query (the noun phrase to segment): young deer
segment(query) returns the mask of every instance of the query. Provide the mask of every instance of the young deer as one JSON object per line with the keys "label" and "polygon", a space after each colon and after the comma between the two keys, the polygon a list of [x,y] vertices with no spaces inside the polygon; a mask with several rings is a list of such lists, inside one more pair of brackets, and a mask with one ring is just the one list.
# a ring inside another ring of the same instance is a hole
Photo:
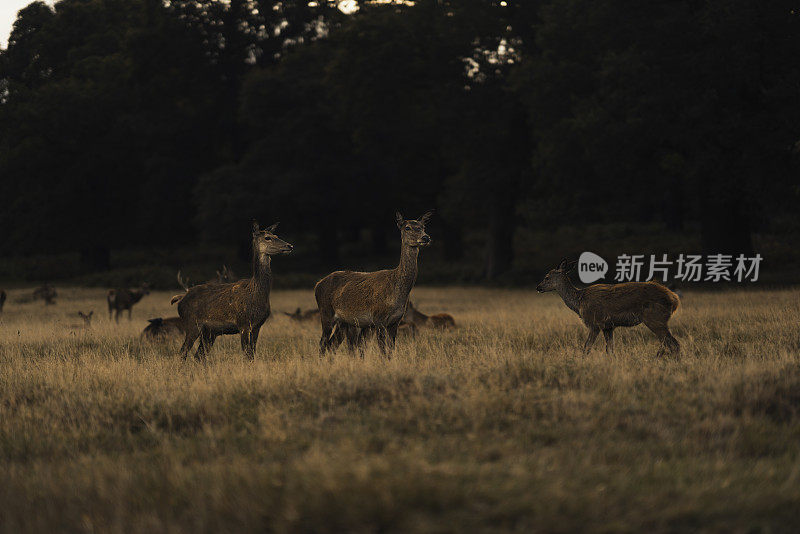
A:
{"label": "young deer", "polygon": [[0,290],[0,313],[2,313],[4,304],[7,298],[7,294],[5,290]]}
{"label": "young deer", "polygon": [[112,318],[112,313],[116,312],[114,316],[116,322],[118,323],[121,312],[127,309],[129,320],[132,320],[132,307],[144,297],[150,293],[148,284],[144,283],[138,288],[124,288],[112,289],[107,292],[107,297],[109,320]]}
{"label": "young deer", "polygon": [[256,345],[260,329],[271,313],[269,300],[272,280],[271,255],[290,253],[294,247],[274,234],[277,224],[260,231],[258,223],[254,222],[252,238],[253,254],[253,273],[251,278],[225,284],[209,283],[193,287],[184,295],[173,297],[173,303],[178,301],[178,312],[184,322],[185,338],[181,351],[185,360],[198,337],[202,338],[194,358],[203,360],[206,352],[212,347],[216,337],[220,335],[241,334],[241,348],[250,360],[254,359]]}
{"label": "young deer", "polygon": [[317,317],[319,313],[319,309],[311,309],[303,311],[299,306],[293,313],[283,312],[286,316],[295,321],[304,322],[313,319]]}
{"label": "young deer", "polygon": [[58,295],[56,289],[47,282],[44,285],[36,289],[33,294],[34,299],[43,299],[46,305],[52,305],[56,304],[55,299]]}
{"label": "young deer", "polygon": [[81,311],[78,311],[77,314],[82,320],[82,324],[74,324],[70,326],[74,330],[82,330],[80,329],[86,330],[91,329],[91,323],[93,316],[93,310],[86,314]]}
{"label": "young deer", "polygon": [[452,316],[446,313],[435,314],[430,316],[418,311],[409,299],[407,310],[402,323],[411,323],[418,327],[426,326],[435,328],[444,329],[455,328],[455,322]]}
{"label": "young deer", "polygon": [[[322,331],[320,342],[320,355],[337,348],[346,333],[351,352],[361,336],[360,329],[374,327],[380,350],[386,355],[386,342],[388,337],[390,350],[394,346],[399,324],[405,312],[408,296],[417,278],[419,248],[430,245],[431,240],[424,228],[433,211],[429,211],[417,220],[405,220],[400,213],[396,213],[396,222],[401,234],[401,254],[398,266],[393,269],[370,272],[336,271],[323,278],[315,285],[315,296],[319,308]],[[332,336],[334,324],[337,328],[337,334]]]}
{"label": "young deer", "polygon": [[157,318],[148,320],[149,324],[142,332],[142,337],[151,340],[162,340],[170,336],[177,336],[185,334],[184,321],[179,317],[171,317],[169,318]]}
{"label": "young deer", "polygon": [[670,332],[667,323],[680,304],[679,297],[660,283],[653,280],[646,282],[630,282],[618,284],[595,284],[582,289],[576,288],[569,279],[568,275],[571,269],[567,267],[567,261],[563,259],[558,268],[551,270],[537,286],[538,292],[555,291],[559,294],[566,305],[578,315],[589,329],[589,334],[584,346],[584,352],[588,353],[600,331],[604,334],[607,353],[613,352],[613,328],[618,327],[631,327],[643,323],[658,337],[662,344],[658,352],[658,357],[664,353],[665,348],[678,353],[680,345]]}

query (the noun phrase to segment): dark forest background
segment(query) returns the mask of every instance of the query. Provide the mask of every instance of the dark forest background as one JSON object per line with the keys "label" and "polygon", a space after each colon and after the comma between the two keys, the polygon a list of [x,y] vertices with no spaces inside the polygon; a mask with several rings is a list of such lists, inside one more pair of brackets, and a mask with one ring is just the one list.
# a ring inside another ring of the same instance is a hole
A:
{"label": "dark forest background", "polygon": [[147,279],[157,285],[173,284],[175,268],[206,278],[224,262],[246,271],[250,218],[281,223],[279,234],[295,244],[297,253],[275,263],[276,279],[301,284],[333,268],[385,266],[397,256],[396,208],[411,218],[436,207],[429,229],[436,244],[422,256],[420,281],[531,283],[562,256],[590,250],[609,256],[619,253],[762,253],[764,273],[788,282],[798,270],[800,118],[800,15],[794,2],[779,0],[418,0],[415,5],[360,3],[358,12],[345,15],[334,2],[251,0],[60,0],[52,7],[37,1],[20,11],[6,50],[0,51],[0,280],[67,279],[99,284]]}

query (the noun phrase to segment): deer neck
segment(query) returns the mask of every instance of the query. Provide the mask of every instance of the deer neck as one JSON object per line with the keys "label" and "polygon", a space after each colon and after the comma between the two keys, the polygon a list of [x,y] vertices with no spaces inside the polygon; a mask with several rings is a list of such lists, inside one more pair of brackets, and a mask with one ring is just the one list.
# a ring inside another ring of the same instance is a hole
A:
{"label": "deer neck", "polygon": [[253,283],[257,290],[266,293],[270,292],[272,275],[271,270],[271,257],[267,254],[257,252],[259,251],[254,251],[253,262]]}
{"label": "deer neck", "polygon": [[580,303],[582,298],[583,290],[577,288],[567,279],[557,290],[558,293],[567,307],[568,307],[577,314],[580,315]]}
{"label": "deer neck", "polygon": [[418,266],[417,262],[419,253],[419,247],[411,247],[404,244],[401,249],[401,253],[399,265],[396,269],[398,275],[397,280],[397,285],[398,301],[405,303],[411,290],[415,283],[418,271]]}

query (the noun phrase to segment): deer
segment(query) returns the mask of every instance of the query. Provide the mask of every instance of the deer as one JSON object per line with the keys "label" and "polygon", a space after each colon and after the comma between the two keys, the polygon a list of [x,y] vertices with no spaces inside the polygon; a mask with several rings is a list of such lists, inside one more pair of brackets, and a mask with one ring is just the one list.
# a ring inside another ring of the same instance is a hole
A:
{"label": "deer", "polygon": [[179,336],[185,334],[184,321],[179,317],[159,318],[148,319],[149,324],[145,328],[141,334],[143,338],[153,340],[162,340],[172,336]]}
{"label": "deer", "polygon": [[311,309],[303,311],[299,306],[293,313],[283,312],[286,316],[295,321],[304,322],[313,319],[317,317],[319,313],[319,309]]}
{"label": "deer", "polygon": [[321,279],[315,286],[315,296],[319,310],[322,332],[319,348],[321,358],[328,351],[336,350],[346,335],[348,342],[348,347],[352,352],[362,336],[361,329],[374,329],[381,352],[387,356],[387,339],[390,351],[394,348],[398,327],[405,312],[409,294],[417,280],[419,249],[430,245],[431,239],[424,228],[433,212],[429,211],[417,220],[407,220],[397,211],[395,217],[401,240],[401,251],[399,265],[392,269],[370,272],[336,271]]}
{"label": "deer", "polygon": [[127,309],[129,321],[132,319],[132,307],[144,297],[150,293],[149,286],[146,282],[137,288],[124,288],[112,289],[108,291],[107,296],[109,319],[110,321],[115,311],[114,319],[118,323],[121,312]]}
{"label": "deer", "polygon": [[606,353],[610,354],[614,351],[613,330],[617,327],[631,327],[644,323],[657,337],[661,343],[657,356],[662,356],[667,349],[676,354],[680,349],[680,344],[671,333],[667,323],[679,306],[680,298],[673,292],[656,280],[645,282],[629,282],[617,284],[594,284],[580,290],[573,285],[568,276],[574,266],[568,266],[567,261],[563,259],[558,267],[550,271],[537,286],[538,293],[556,291],[562,299],[565,305],[577,314],[590,331],[583,348],[584,353],[588,354],[600,331],[604,333]]}
{"label": "deer", "polygon": [[231,283],[210,283],[192,287],[185,294],[173,297],[172,304],[178,303],[178,314],[184,322],[185,338],[181,349],[182,357],[185,361],[196,340],[201,337],[194,359],[202,362],[218,335],[240,334],[242,349],[248,359],[253,361],[260,328],[271,315],[270,296],[272,282],[271,255],[289,254],[294,247],[274,234],[279,223],[262,230],[254,220],[252,235],[253,261],[251,278]]}
{"label": "deer", "polygon": [[[228,283],[236,280],[235,274],[225,265],[223,265],[221,270],[216,270],[216,277],[205,282],[206,283]],[[178,270],[177,275],[177,279],[179,286],[188,291],[192,286],[188,278],[185,278],[182,274],[181,270]]]}
{"label": "deer", "polygon": [[56,305],[55,299],[58,295],[56,289],[46,281],[42,286],[36,289],[33,293],[34,299],[40,299],[44,300],[45,305]]}
{"label": "deer", "polygon": [[402,323],[409,323],[419,327],[424,326],[442,329],[446,329],[455,328],[455,322],[453,317],[449,314],[445,313],[435,314],[430,316],[418,311],[411,300],[409,300],[407,310]]}
{"label": "deer", "polygon": [[73,330],[86,330],[91,329],[91,323],[93,316],[93,309],[88,314],[78,310],[77,315],[84,321],[80,324],[74,324],[69,327]]}
{"label": "deer", "polygon": [[2,313],[5,302],[7,298],[7,294],[5,290],[0,289],[0,314]]}

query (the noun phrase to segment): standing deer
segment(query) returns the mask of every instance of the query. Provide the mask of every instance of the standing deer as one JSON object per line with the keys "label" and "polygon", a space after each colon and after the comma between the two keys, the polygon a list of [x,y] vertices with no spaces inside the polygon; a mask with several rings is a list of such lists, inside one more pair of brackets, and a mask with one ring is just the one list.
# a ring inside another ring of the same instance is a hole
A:
{"label": "standing deer", "polygon": [[0,290],[0,313],[2,313],[4,305],[5,302],[7,298],[7,294],[5,290]]}
{"label": "standing deer", "polygon": [[45,284],[34,291],[33,294],[34,299],[43,299],[46,305],[52,305],[56,304],[55,299],[58,295],[56,289],[46,281]]}
{"label": "standing deer", "polygon": [[425,326],[443,329],[455,328],[455,322],[452,316],[446,313],[435,314],[429,316],[417,310],[413,304],[409,299],[407,310],[402,323],[409,323],[419,327]]}
{"label": "standing deer", "polygon": [[271,255],[290,253],[293,249],[292,245],[284,241],[274,234],[277,223],[265,230],[260,230],[258,223],[254,222],[252,236],[253,258],[253,270],[251,278],[225,284],[211,283],[192,287],[186,294],[173,297],[172,303],[178,302],[178,312],[184,322],[185,338],[181,351],[185,360],[197,339],[201,338],[194,358],[203,360],[207,351],[212,347],[216,337],[220,335],[241,334],[241,348],[250,360],[254,359],[256,345],[260,329],[271,313],[269,300],[272,280]]}
{"label": "standing deer", "polygon": [[[372,272],[336,271],[323,278],[315,285],[315,296],[319,308],[322,331],[320,342],[320,355],[337,348],[346,333],[349,349],[353,350],[360,337],[361,329],[374,327],[379,347],[383,354],[387,353],[386,343],[388,338],[390,349],[394,347],[399,324],[405,312],[409,294],[415,283],[418,271],[419,248],[430,245],[431,239],[424,229],[433,212],[429,211],[417,220],[405,220],[400,213],[396,212],[396,222],[401,234],[401,254],[397,268]],[[332,336],[335,325],[337,334]]]}
{"label": "standing deer", "polygon": [[567,307],[576,312],[590,331],[584,346],[584,352],[588,354],[601,329],[604,335],[607,353],[613,353],[613,331],[615,327],[631,327],[643,323],[658,337],[662,344],[658,352],[660,357],[666,348],[675,353],[679,351],[680,345],[670,332],[667,323],[679,306],[680,300],[678,296],[660,283],[654,280],[647,282],[630,282],[618,284],[595,284],[582,289],[576,288],[569,279],[568,275],[571,269],[567,267],[567,261],[563,259],[558,268],[551,270],[537,286],[537,292],[557,291]]}
{"label": "standing deer", "polygon": [[149,285],[144,283],[138,288],[124,288],[112,289],[108,291],[107,296],[109,320],[112,318],[112,313],[116,312],[114,316],[116,322],[118,323],[121,312],[127,309],[129,320],[132,320],[132,307],[137,303],[145,296],[149,294]]}

